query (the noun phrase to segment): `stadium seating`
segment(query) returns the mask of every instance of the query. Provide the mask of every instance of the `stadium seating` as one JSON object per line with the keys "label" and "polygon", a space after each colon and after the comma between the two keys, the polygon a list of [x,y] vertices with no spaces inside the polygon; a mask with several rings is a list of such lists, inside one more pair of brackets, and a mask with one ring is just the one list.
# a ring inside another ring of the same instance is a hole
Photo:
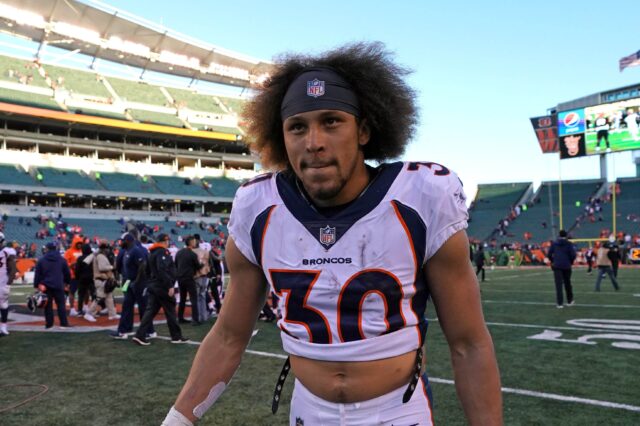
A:
{"label": "stadium seating", "polygon": [[[80,226],[82,234],[92,239],[105,239],[112,241],[118,240],[127,228],[118,221],[113,219],[95,219],[61,218],[69,226]],[[48,236],[43,239],[36,238],[36,232],[43,227],[36,218],[22,217],[22,224],[19,217],[10,216],[4,224],[4,232],[7,240],[29,245],[34,242],[40,247],[44,246],[46,242],[54,240],[54,236]],[[219,237],[217,233],[221,230],[226,237],[228,233],[226,225],[219,224],[214,233],[210,233],[206,229],[202,229],[194,223],[190,223],[187,228],[177,227],[175,221],[148,221],[144,223],[150,227],[159,226],[159,231],[170,234],[173,242],[181,248],[182,244],[179,240],[179,236],[184,237],[198,232],[204,240],[210,241]],[[210,218],[209,222],[216,222]],[[29,227],[26,221],[30,222]]]}
{"label": "stadium seating", "polygon": [[185,107],[197,111],[213,112],[223,114],[225,113],[212,96],[198,94],[193,91],[171,88],[167,88],[167,90],[174,100],[178,107]]}
{"label": "stadium seating", "polygon": [[143,123],[147,123],[156,124],[175,127],[184,127],[184,123],[175,115],[156,112],[143,110],[134,109],[130,109],[129,112],[133,119]]}
{"label": "stadium seating", "polygon": [[210,196],[210,194],[202,187],[193,183],[190,179],[186,178],[170,176],[152,176],[153,179],[158,189],[165,194],[201,196]]}
{"label": "stadium seating", "polygon": [[110,191],[115,191],[121,193],[125,192],[134,193],[158,193],[152,182],[146,182],[138,176],[124,173],[100,173],[99,179],[96,177],[100,184]]}
{"label": "stadium seating", "polygon": [[209,178],[211,177],[203,179],[211,186],[207,190],[213,195],[219,197],[234,197],[235,193],[240,185],[240,183],[234,180],[226,178]]}
{"label": "stadium seating", "polygon": [[101,78],[98,74],[91,72],[61,67],[48,64],[44,64],[43,67],[47,73],[56,84],[67,89],[72,92],[87,95],[106,98],[112,97],[105,85],[101,82]]}
{"label": "stadium seating", "polygon": [[3,80],[15,83],[26,83],[28,78],[28,85],[31,85],[41,87],[48,87],[48,86],[45,80],[38,72],[37,67],[33,61],[20,59],[6,56],[0,56],[0,78]]}
{"label": "stadium seating", "polygon": [[216,126],[212,125],[195,124],[191,124],[191,127],[197,130],[205,130],[230,134],[235,134],[237,135],[242,133],[239,128],[235,127]]}
{"label": "stadium seating", "polygon": [[107,80],[122,100],[159,106],[166,106],[168,100],[160,90],[159,87],[145,83],[132,81],[113,77],[108,77]]}
{"label": "stadium seating", "polygon": [[526,183],[483,184],[479,184],[473,208],[470,211],[470,218],[468,234],[471,238],[482,240],[488,238],[496,227],[498,221],[508,215],[512,206],[516,204],[524,194],[527,189],[531,186],[530,182]]}
{"label": "stadium seating", "polygon": [[245,104],[245,102],[239,99],[220,96],[216,97],[228,108],[230,112],[241,114]]}
{"label": "stadium seating", "polygon": [[45,186],[59,188],[87,189],[92,190],[102,189],[95,181],[90,178],[83,175],[78,171],[74,170],[63,170],[51,168],[40,167],[36,170],[42,177],[41,184]]}
{"label": "stadium seating", "polygon": [[620,193],[617,197],[616,201],[617,221],[617,231],[622,231],[631,235],[640,234],[640,178],[634,178],[632,179],[622,179],[618,180],[620,187]]}
{"label": "stadium seating", "polygon": [[123,120],[127,120],[126,116],[123,114],[115,112],[83,107],[81,108],[69,108],[69,111],[74,113],[87,115],[108,118]]}
{"label": "stadium seating", "polygon": [[6,165],[0,164],[0,184],[18,185],[31,186],[39,186],[38,182],[28,173],[24,171],[18,169],[17,166],[11,165]]}
{"label": "stadium seating", "polygon": [[0,88],[0,102],[4,102],[9,103],[40,108],[58,110],[62,110],[58,104],[52,97],[36,93],[18,90],[13,90],[4,88]]}
{"label": "stadium seating", "polygon": [[[531,242],[540,243],[546,240],[555,239],[560,226],[559,207],[559,195],[558,182],[543,182],[536,194],[533,203],[514,220],[507,229],[507,235],[499,239],[506,242],[513,241],[524,241],[523,235],[526,231],[532,235]],[[595,194],[603,182],[598,180],[589,180],[585,181],[579,181],[563,182],[563,227],[570,230],[576,219],[582,212],[590,197]],[[575,205],[578,200],[580,205]]]}

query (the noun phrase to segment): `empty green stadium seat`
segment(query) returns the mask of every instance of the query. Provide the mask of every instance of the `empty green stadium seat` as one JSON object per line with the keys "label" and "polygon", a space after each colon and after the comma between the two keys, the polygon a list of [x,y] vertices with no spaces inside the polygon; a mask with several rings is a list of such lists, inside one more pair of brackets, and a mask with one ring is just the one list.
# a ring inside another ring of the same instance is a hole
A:
{"label": "empty green stadium seat", "polygon": [[0,184],[20,185],[31,186],[35,186],[40,185],[33,178],[29,173],[19,170],[16,166],[12,165],[5,165],[3,163],[0,167]]}
{"label": "empty green stadium seat", "polygon": [[167,106],[168,100],[160,90],[159,87],[141,82],[137,82],[113,77],[108,77],[107,79],[120,98],[126,101],[142,103],[160,106]]}
{"label": "empty green stadium seat", "polygon": [[72,170],[65,170],[50,168],[38,167],[37,171],[41,174],[43,179],[39,182],[45,186],[59,188],[83,189],[94,190],[101,189],[97,183],[90,178],[83,175],[78,171]]}
{"label": "empty green stadium seat", "polygon": [[129,112],[133,119],[142,123],[156,124],[160,125],[183,128],[185,124],[174,114],[168,114],[162,113],[143,110],[134,109],[130,109]]}
{"label": "empty green stadium seat", "polygon": [[[43,64],[43,68],[57,85],[65,88],[72,92],[99,97],[107,98],[111,97],[111,95],[96,73],[82,70],[66,68],[47,64]],[[57,83],[62,77],[62,84]]]}
{"label": "empty green stadium seat", "polygon": [[176,176],[152,176],[157,188],[165,194],[180,195],[207,196],[211,195],[202,187],[193,183],[190,179]]}
{"label": "empty green stadium seat", "polygon": [[[22,75],[26,78],[30,77],[29,81],[29,85],[41,87],[48,87],[48,86],[44,78],[40,76],[34,62],[29,60],[25,60],[6,56],[0,56],[0,79],[20,84]],[[22,79],[22,83],[26,80]]]}
{"label": "empty green stadium seat", "polygon": [[199,94],[193,91],[173,88],[167,88],[167,90],[173,98],[177,105],[177,106],[184,107],[197,111],[212,112],[221,114],[225,113],[212,96],[209,95]]}
{"label": "empty green stadium seat", "polygon": [[99,176],[98,182],[108,190],[122,193],[124,192],[147,193],[158,193],[152,182],[148,181],[146,182],[140,177],[136,175],[121,173],[100,173]]}
{"label": "empty green stadium seat", "polygon": [[226,178],[203,178],[210,186],[207,190],[213,195],[219,197],[226,197],[233,198],[240,184],[238,181]]}
{"label": "empty green stadium seat", "polygon": [[42,108],[56,110],[61,110],[61,109],[57,102],[52,98],[48,96],[23,91],[0,88],[0,102],[10,103],[15,104],[39,108]]}

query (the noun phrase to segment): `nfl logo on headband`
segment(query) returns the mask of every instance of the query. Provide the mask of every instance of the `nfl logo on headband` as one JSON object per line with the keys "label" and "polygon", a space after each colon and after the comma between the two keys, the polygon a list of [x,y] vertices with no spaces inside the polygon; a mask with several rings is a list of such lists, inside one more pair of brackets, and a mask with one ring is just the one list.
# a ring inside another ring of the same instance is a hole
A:
{"label": "nfl logo on headband", "polygon": [[321,81],[316,78],[310,81],[307,81],[307,95],[316,98],[325,95],[325,81]]}

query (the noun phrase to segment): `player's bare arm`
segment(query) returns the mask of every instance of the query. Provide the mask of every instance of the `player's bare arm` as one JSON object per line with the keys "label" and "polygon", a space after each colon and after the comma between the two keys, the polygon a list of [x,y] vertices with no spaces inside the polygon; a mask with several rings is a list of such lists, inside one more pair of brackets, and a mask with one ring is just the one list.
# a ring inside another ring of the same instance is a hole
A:
{"label": "player's bare arm", "polygon": [[196,407],[220,395],[229,382],[240,363],[242,355],[250,339],[258,314],[264,303],[266,292],[266,283],[262,271],[246,259],[236,247],[233,239],[229,239],[226,248],[226,258],[232,278],[225,300],[225,306],[214,326],[205,338],[196,355],[189,375],[175,404],[175,408],[192,422],[199,417],[194,414]]}
{"label": "player's bare arm", "polygon": [[441,327],[449,344],[454,372],[456,388],[466,416],[471,425],[502,425],[502,405],[499,373],[492,340],[484,321],[480,300],[479,286],[468,258],[468,239],[464,231],[460,231],[451,237],[434,255],[426,264],[425,271]]}

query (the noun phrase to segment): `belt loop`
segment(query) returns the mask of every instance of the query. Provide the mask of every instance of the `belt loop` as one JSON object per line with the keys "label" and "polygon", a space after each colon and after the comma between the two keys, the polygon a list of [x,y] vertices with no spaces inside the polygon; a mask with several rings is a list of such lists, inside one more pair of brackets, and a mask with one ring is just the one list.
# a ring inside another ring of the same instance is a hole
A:
{"label": "belt loop", "polygon": [[277,381],[276,386],[274,390],[272,404],[272,413],[275,414],[277,412],[284,383],[287,377],[288,373],[290,369],[290,360],[288,356],[283,366]]}
{"label": "belt loop", "polygon": [[417,351],[416,356],[416,360],[412,376],[408,386],[403,396],[403,403],[407,403],[411,398],[417,386],[420,376],[422,365],[422,360],[423,356],[422,349],[420,346]]}

